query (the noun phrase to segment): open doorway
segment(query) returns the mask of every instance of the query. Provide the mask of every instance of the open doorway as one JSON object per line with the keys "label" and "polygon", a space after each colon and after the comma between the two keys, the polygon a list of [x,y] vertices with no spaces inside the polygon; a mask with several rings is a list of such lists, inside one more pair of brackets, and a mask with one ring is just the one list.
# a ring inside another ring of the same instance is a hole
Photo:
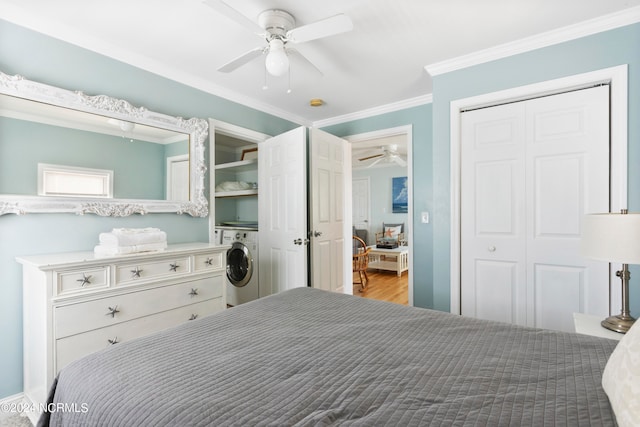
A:
{"label": "open doorway", "polygon": [[352,211],[353,233],[365,241],[371,252],[367,274],[369,280],[363,291],[358,283],[353,285],[353,294],[368,298],[388,301],[413,306],[412,241],[412,182],[411,151],[412,131],[411,126],[399,127],[349,136],[344,138],[351,143],[352,171]]}

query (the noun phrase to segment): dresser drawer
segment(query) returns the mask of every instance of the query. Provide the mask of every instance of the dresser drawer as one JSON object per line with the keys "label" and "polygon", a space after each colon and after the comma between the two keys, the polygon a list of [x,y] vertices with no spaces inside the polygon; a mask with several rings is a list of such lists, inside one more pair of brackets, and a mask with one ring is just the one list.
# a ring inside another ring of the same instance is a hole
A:
{"label": "dresser drawer", "polygon": [[194,318],[200,318],[223,310],[223,298],[215,298],[193,304],[151,315],[114,325],[56,340],[56,372],[71,362],[84,356],[114,344],[140,337],[183,323]]}
{"label": "dresser drawer", "polygon": [[205,271],[209,271],[224,270],[226,263],[226,251],[222,252],[218,251],[213,253],[199,254],[194,256],[194,271],[198,272]]}
{"label": "dresser drawer", "polygon": [[82,269],[81,270],[65,271],[58,271],[54,273],[56,278],[55,283],[54,295],[58,296],[72,294],[76,293],[101,289],[109,287],[109,268],[105,266]]}
{"label": "dresser drawer", "polygon": [[62,306],[54,307],[55,338],[60,338],[128,321],[130,320],[206,300],[222,296],[224,282],[222,276],[218,276],[184,282],[178,284],[153,288],[140,291],[106,297]]}
{"label": "dresser drawer", "polygon": [[189,274],[191,272],[190,257],[186,256],[172,258],[167,258],[162,260],[144,261],[134,264],[116,265],[115,279],[116,285],[129,284],[149,280],[156,280]]}

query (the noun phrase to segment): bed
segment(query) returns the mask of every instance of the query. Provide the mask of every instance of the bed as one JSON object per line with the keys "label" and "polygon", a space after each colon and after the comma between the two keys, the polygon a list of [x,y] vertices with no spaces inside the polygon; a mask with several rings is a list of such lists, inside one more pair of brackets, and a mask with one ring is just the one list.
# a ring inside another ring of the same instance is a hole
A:
{"label": "bed", "polygon": [[522,425],[615,426],[615,416],[601,383],[605,366],[618,341],[569,333],[555,332],[467,318],[447,313],[405,306],[301,287],[257,300],[150,336],[112,346],[70,364],[60,371],[48,399],[57,410],[43,414],[38,425],[65,426],[202,426],[271,425],[275,426],[358,425],[368,426],[457,425],[495,426]]}

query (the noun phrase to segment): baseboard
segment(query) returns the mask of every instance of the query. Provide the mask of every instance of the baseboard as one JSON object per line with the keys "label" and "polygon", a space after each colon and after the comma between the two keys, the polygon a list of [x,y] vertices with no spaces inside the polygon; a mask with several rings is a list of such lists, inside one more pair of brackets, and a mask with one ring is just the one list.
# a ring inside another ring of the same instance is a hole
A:
{"label": "baseboard", "polygon": [[20,393],[15,395],[10,396],[0,399],[0,421],[10,416],[18,413],[18,409],[22,408],[22,404],[24,397],[24,393]]}
{"label": "baseboard", "polygon": [[23,392],[15,395],[10,396],[0,399],[0,421],[14,415],[20,415],[26,417],[28,417],[32,424],[36,426],[39,416],[39,412],[29,411],[25,411],[26,408],[33,408],[33,404]]}

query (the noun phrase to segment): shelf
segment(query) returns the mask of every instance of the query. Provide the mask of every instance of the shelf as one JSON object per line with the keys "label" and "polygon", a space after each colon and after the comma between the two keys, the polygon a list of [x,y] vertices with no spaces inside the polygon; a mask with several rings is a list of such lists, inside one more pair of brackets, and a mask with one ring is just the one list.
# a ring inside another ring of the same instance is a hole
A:
{"label": "shelf", "polygon": [[257,169],[257,159],[252,159],[250,160],[246,160],[227,163],[215,165],[215,170],[218,171],[241,172],[249,171],[253,171]]}
{"label": "shelf", "polygon": [[230,191],[220,192],[215,192],[214,196],[217,198],[241,197],[248,196],[257,196],[258,194],[258,190],[256,189],[251,189],[247,190]]}

